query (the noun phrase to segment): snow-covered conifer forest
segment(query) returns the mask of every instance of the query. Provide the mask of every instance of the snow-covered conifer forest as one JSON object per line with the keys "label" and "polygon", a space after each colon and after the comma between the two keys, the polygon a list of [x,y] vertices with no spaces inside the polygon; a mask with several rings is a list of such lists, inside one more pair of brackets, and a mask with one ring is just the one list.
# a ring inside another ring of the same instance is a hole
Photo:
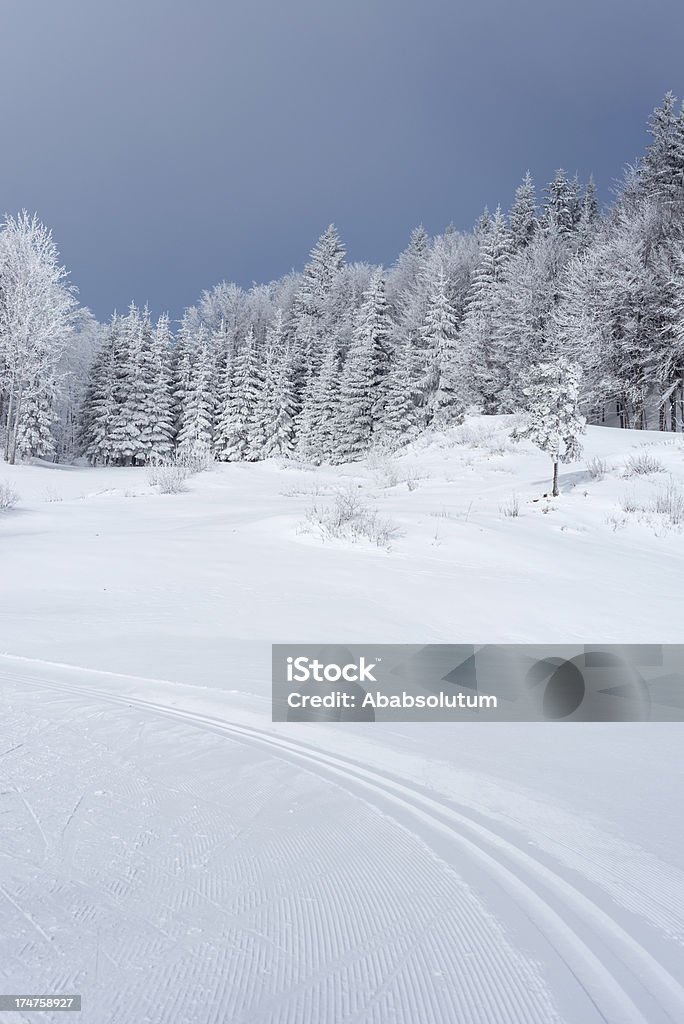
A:
{"label": "snow-covered conifer forest", "polygon": [[612,208],[600,211],[594,184],[560,170],[540,189],[526,173],[508,209],[486,210],[470,232],[449,228],[432,239],[418,226],[391,268],[346,262],[344,242],[331,224],[317,241],[303,270],[248,290],[226,282],[206,291],[177,325],[133,304],[102,326],[80,306],[47,228],[26,213],[7,219],[0,235],[0,414],[5,459],[12,462],[34,456],[66,461],[84,455],[93,465],[139,465],[210,456],[221,461],[253,461],[278,455],[314,463],[351,461],[372,449],[400,447],[425,430],[457,424],[471,408],[488,414],[512,412],[524,405],[523,381],[535,366],[569,359],[581,369],[580,406],[589,423],[675,431],[684,429],[684,114],[670,93],[650,119],[650,143],[641,159],[627,173]]}

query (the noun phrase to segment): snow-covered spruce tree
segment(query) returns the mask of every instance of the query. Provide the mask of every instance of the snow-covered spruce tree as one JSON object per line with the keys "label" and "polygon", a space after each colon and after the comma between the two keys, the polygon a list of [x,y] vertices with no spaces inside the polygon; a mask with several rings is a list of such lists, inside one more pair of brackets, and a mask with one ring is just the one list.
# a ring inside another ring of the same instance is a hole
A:
{"label": "snow-covered spruce tree", "polygon": [[546,195],[543,219],[547,226],[553,226],[562,234],[568,234],[575,230],[580,220],[581,211],[580,184],[576,176],[569,180],[564,170],[561,168],[556,171],[554,178],[545,189]]}
{"label": "snow-covered spruce tree", "polygon": [[396,339],[400,342],[409,337],[416,337],[424,318],[425,285],[424,281],[425,269],[430,250],[430,242],[425,229],[421,226],[412,231],[409,243],[387,275],[386,290],[390,314],[396,326]]}
{"label": "snow-covered spruce tree", "polygon": [[536,197],[534,182],[528,169],[521,184],[516,190],[514,202],[509,213],[509,228],[512,247],[516,250],[523,248],[531,242],[537,228],[537,220]]}
{"label": "snow-covered spruce tree", "polygon": [[298,419],[297,455],[301,460],[317,464],[336,461],[340,445],[338,428],[340,376],[340,360],[334,339],[329,345],[318,373],[311,377],[304,396],[301,412]]}
{"label": "snow-covered spruce tree", "polygon": [[502,412],[512,412],[518,407],[521,395],[521,375],[534,364],[552,359],[558,352],[556,310],[561,299],[563,275],[571,253],[567,238],[552,223],[537,231],[533,239],[525,248],[514,253],[506,265],[497,286],[494,303],[490,306],[489,319],[490,343],[494,350],[493,365],[498,383],[498,409]]}
{"label": "snow-covered spruce tree", "polygon": [[357,317],[352,345],[345,361],[341,376],[336,421],[337,440],[336,447],[338,461],[350,461],[359,457],[369,448],[373,435],[380,443],[382,439],[382,426],[388,394],[388,380],[394,354],[391,342],[392,325],[387,308],[383,273],[379,270],[373,274]]}
{"label": "snow-covered spruce tree", "polygon": [[108,465],[112,460],[112,431],[118,415],[119,402],[117,392],[117,358],[119,351],[118,341],[121,330],[121,319],[115,314],[106,330],[105,337],[96,354],[92,366],[81,409],[79,440],[79,448],[93,465],[101,464]]}
{"label": "snow-covered spruce tree", "polygon": [[364,334],[359,334],[348,354],[341,374],[338,419],[338,448],[337,455],[340,462],[357,460],[370,448],[374,423],[373,412],[376,405],[376,397],[373,386],[374,374],[373,354],[367,338]]}
{"label": "snow-covered spruce tree", "polygon": [[8,217],[0,228],[0,365],[3,375],[0,391],[2,402],[5,458],[13,464],[18,455],[50,454],[53,450],[52,426],[54,419],[54,403],[57,392],[59,361],[70,339],[76,304],[72,289],[67,283],[67,271],[59,262],[59,254],[50,232],[35,216],[31,217],[24,211],[16,217]]}
{"label": "snow-covered spruce tree", "polygon": [[486,415],[499,412],[501,384],[504,371],[495,340],[496,329],[500,316],[500,288],[506,267],[511,255],[510,236],[500,209],[498,208],[487,229],[480,230],[480,257],[474,276],[460,333],[460,339],[464,366],[467,372],[468,391],[471,399],[480,403]]}
{"label": "snow-covered spruce tree", "polygon": [[217,443],[214,447],[216,457],[222,461],[253,461],[262,457],[261,447],[265,440],[262,435],[262,424],[257,422],[256,415],[260,395],[264,385],[261,353],[258,349],[253,328],[250,327],[233,360],[227,398],[220,413],[217,426]]}
{"label": "snow-covered spruce tree", "polygon": [[586,431],[585,418],[580,414],[578,405],[580,384],[582,375],[581,367],[564,357],[559,357],[553,361],[536,365],[524,376],[523,385],[525,423],[514,431],[513,435],[516,440],[529,439],[552,459],[553,467],[552,496],[558,496],[558,464],[575,461],[581,456],[582,448],[580,437]]}
{"label": "snow-covered spruce tree", "polygon": [[676,97],[668,91],[661,106],[655,109],[649,121],[649,130],[652,140],[637,168],[636,184],[639,195],[643,198],[677,205],[681,209],[681,205],[684,200],[684,103],[679,112],[675,112]]}
{"label": "snow-covered spruce tree", "polygon": [[174,454],[174,427],[172,386],[170,360],[172,337],[168,315],[164,314],[158,320],[156,325],[149,336],[149,344],[144,353],[144,370],[147,380],[144,398],[142,422],[142,442],[146,462],[161,464],[168,462]]}
{"label": "snow-covered spruce tree", "polygon": [[87,307],[80,307],[75,313],[70,343],[62,353],[57,370],[60,383],[55,405],[56,421],[53,430],[55,437],[55,449],[57,461],[68,462],[83,451],[81,436],[83,408],[94,361],[107,336],[107,326],[99,323]]}
{"label": "snow-covered spruce tree", "polygon": [[345,251],[335,226],[331,224],[321,236],[311,252],[303,273],[293,304],[287,327],[287,334],[298,368],[298,384],[301,393],[307,387],[310,376],[318,370],[324,351],[324,341],[334,327],[330,300],[335,279],[344,265]]}
{"label": "snow-covered spruce tree", "polygon": [[395,449],[410,442],[425,428],[427,411],[425,386],[426,374],[424,349],[417,348],[412,337],[408,337],[404,342],[400,344],[387,380],[387,390],[381,427],[383,441],[390,450]]}
{"label": "snow-covered spruce tree", "polygon": [[266,399],[263,423],[264,441],[262,457],[267,458],[275,456],[292,457],[295,449],[295,369],[293,357],[289,348],[274,348],[269,351],[266,362],[264,389]]}
{"label": "snow-covered spruce tree", "polygon": [[146,373],[146,351],[149,347],[151,332],[149,313],[145,308],[142,314],[132,302],[126,315],[121,318],[116,370],[117,413],[111,430],[111,448],[113,461],[123,465],[140,464],[145,463],[146,447],[142,438],[146,420],[146,402],[149,386]]}
{"label": "snow-covered spruce tree", "polygon": [[643,216],[618,216],[587,251],[576,255],[569,263],[562,288],[562,298],[556,312],[559,342],[563,352],[583,366],[585,373],[584,389],[594,418],[601,423],[610,402],[622,427],[646,427],[648,398],[657,379],[665,387],[670,378],[668,363],[673,340],[664,338],[667,272],[658,273],[659,264],[653,264],[658,250],[648,242],[650,213],[644,207]]}
{"label": "snow-covered spruce tree", "polygon": [[423,345],[428,354],[428,369],[429,381],[426,406],[426,422],[439,430],[461,421],[463,409],[463,388],[460,382],[460,371],[457,347],[457,327],[456,316],[450,301],[447,279],[443,267],[439,266],[430,284],[425,317],[421,330]]}
{"label": "snow-covered spruce tree", "polygon": [[202,463],[212,454],[216,394],[214,354],[210,342],[210,334],[205,325],[201,324],[193,335],[184,339],[186,350],[183,367],[184,377],[180,400],[178,433],[176,439],[178,460],[188,464]]}

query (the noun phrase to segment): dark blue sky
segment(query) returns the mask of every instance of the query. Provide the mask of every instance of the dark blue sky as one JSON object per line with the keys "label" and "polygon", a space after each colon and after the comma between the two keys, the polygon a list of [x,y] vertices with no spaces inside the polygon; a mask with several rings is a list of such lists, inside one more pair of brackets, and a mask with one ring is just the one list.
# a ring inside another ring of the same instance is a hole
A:
{"label": "dark blue sky", "polygon": [[485,204],[508,207],[515,185],[529,166],[540,188],[560,165],[584,178],[593,171],[605,202],[615,180],[643,148],[645,119],[667,89],[684,93],[684,2],[675,0],[372,0],[2,0],[0,13],[0,211],[36,210],[53,231],[83,301],[102,319],[133,300],[176,316],[206,288],[223,279],[264,282],[302,265],[313,242],[330,221],[337,223],[351,258],[390,263],[404,246],[411,228],[421,221],[432,234],[450,222],[467,229]]}

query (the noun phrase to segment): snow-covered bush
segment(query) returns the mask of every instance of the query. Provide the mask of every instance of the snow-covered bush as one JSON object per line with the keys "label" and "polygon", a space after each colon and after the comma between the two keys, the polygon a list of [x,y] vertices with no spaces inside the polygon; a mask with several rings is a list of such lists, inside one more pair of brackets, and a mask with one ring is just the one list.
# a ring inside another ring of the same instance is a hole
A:
{"label": "snow-covered bush", "polygon": [[305,531],[318,534],[324,541],[330,539],[367,540],[379,547],[388,547],[391,541],[398,533],[398,527],[390,521],[379,516],[377,510],[373,509],[352,489],[337,491],[333,503],[324,505],[315,502],[307,509],[304,526]]}
{"label": "snow-covered bush", "polygon": [[175,465],[183,468],[187,471],[186,475],[192,475],[203,472],[209,471],[214,465],[215,461],[209,448],[196,447],[190,450],[180,450],[175,461]]}
{"label": "snow-covered bush", "polygon": [[636,456],[629,456],[625,462],[624,471],[624,476],[628,477],[642,475],[648,475],[665,471],[665,466],[655,457],[646,453],[642,453]]}
{"label": "snow-covered bush", "polygon": [[681,525],[684,521],[684,496],[676,487],[674,483],[670,481],[667,486],[658,492],[652,502],[652,510],[656,513],[665,517],[673,525]]}
{"label": "snow-covered bush", "polygon": [[630,514],[643,510],[644,506],[638,501],[634,495],[628,494],[621,499],[621,507],[624,512]]}
{"label": "snow-covered bush", "polygon": [[671,479],[666,486],[658,491],[655,496],[645,503],[630,495],[623,497],[621,504],[623,512],[653,523],[653,516],[657,516],[669,526],[680,526],[684,524],[684,495],[678,489]]}
{"label": "snow-covered bush", "polygon": [[406,470],[404,479],[408,489],[411,492],[417,489],[420,480],[423,479],[423,474],[414,466],[409,466]]}
{"label": "snow-covered bush", "polygon": [[178,464],[171,464],[173,465],[153,467],[149,470],[148,477],[149,481],[152,486],[157,486],[161,494],[175,494],[187,491],[186,481],[191,472],[184,465]]}
{"label": "snow-covered bush", "polygon": [[591,479],[596,480],[602,480],[609,471],[610,468],[606,460],[599,457],[592,457],[586,464],[586,469]]}
{"label": "snow-covered bush", "polygon": [[392,459],[382,452],[372,452],[366,460],[368,467],[377,486],[382,487],[393,487],[397,485],[399,481],[399,474],[397,465]]}
{"label": "snow-covered bush", "polygon": [[508,500],[500,504],[499,507],[500,511],[504,517],[511,518],[515,518],[519,517],[520,511],[520,504],[518,495],[514,493]]}
{"label": "snow-covered bush", "polygon": [[19,497],[16,491],[5,481],[0,481],[0,511],[8,510],[15,507],[19,501]]}

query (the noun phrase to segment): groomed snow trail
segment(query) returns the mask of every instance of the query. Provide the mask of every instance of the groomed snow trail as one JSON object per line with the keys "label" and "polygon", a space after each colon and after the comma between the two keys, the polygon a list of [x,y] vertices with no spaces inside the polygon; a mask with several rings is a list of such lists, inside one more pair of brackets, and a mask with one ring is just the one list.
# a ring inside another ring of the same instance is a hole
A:
{"label": "groomed snow trail", "polygon": [[[503,833],[498,823],[429,793],[394,774],[240,721],[239,701],[230,719],[178,706],[178,695],[164,703],[107,688],[116,678],[93,673],[88,686],[71,684],[44,664],[16,666],[2,665],[3,694],[10,709],[18,688],[40,716],[70,722],[91,748],[112,731],[135,721],[107,790],[112,827],[112,798],[135,814],[141,786],[151,820],[131,841],[126,813],[118,824],[120,843],[132,850],[124,868],[120,853],[90,874],[79,896],[90,908],[79,920],[109,922],[105,934],[112,939],[110,897],[119,902],[117,929],[129,930],[121,911],[135,899],[134,934],[142,933],[127,953],[119,935],[114,951],[97,928],[98,964],[82,967],[80,984],[111,1002],[112,1017],[93,1015],[85,1020],[126,1020],[138,998],[149,1021],[164,1021],[179,1013],[187,1021],[301,1022],[328,1021],[470,1022],[559,1021],[581,1024],[673,1024],[684,1019],[684,991],[673,975],[582,887]],[[62,926],[51,927],[20,888],[4,895],[23,919],[30,950],[37,956],[47,941],[64,958]],[[83,817],[93,793],[80,781],[61,831],[75,846],[92,843],[93,822]],[[51,834],[33,797],[22,797],[43,848],[42,869],[49,878]],[[149,764],[167,780],[119,779],[139,772],[150,735],[155,737],[156,756]],[[211,749],[212,796],[198,795],[198,747],[208,768],[208,741]],[[167,826],[154,825],[155,813],[174,795],[175,814]],[[184,781],[167,749],[175,744],[193,770]],[[200,1013],[198,992],[207,994]],[[248,810],[248,826],[238,823]],[[125,992],[113,997],[118,982]]]}

